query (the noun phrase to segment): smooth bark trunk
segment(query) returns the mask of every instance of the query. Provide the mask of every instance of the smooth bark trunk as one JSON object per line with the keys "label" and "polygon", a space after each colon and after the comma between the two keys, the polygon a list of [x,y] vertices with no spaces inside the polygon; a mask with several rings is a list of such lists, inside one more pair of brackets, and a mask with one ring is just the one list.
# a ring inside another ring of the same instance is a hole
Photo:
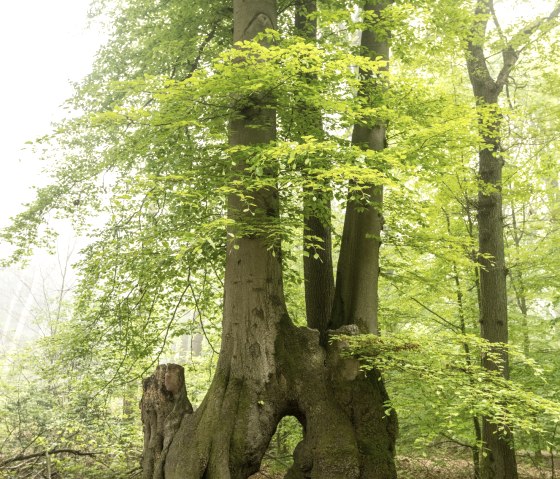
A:
{"label": "smooth bark trunk", "polygon": [[[333,329],[349,324],[357,324],[361,332],[378,334],[378,294],[380,237],[382,228],[382,217],[381,210],[383,198],[383,188],[378,185],[369,185],[363,192],[364,201],[353,198],[350,192],[347,206],[340,252],[337,269],[335,294],[331,325]],[[381,124],[374,125],[356,124],[353,131],[352,143],[362,148],[380,151],[386,148],[385,126]],[[362,32],[361,45],[364,54],[374,59],[378,57],[389,60],[389,33],[378,28],[367,28]],[[364,10],[369,13],[373,12],[379,17],[389,1],[368,0],[365,5]],[[361,76],[366,77],[365,72],[360,72]],[[360,95],[367,94],[362,91]]]}
{"label": "smooth bark trunk", "polygon": [[[464,296],[459,271],[457,264],[453,261],[452,266],[452,273],[455,286],[455,290],[457,302],[459,324],[460,330],[462,335],[466,335],[467,331],[466,317],[464,305]],[[480,452],[478,444],[481,442],[481,431],[480,422],[477,415],[472,417],[475,434],[476,445],[472,446],[473,470],[474,479],[480,479]],[[473,360],[471,356],[470,345],[464,341],[463,346],[467,370],[469,370]],[[447,228],[447,233],[451,238],[452,234],[450,217],[445,209],[442,209],[446,218]],[[474,379],[471,379],[470,383],[473,384]],[[478,283],[475,285],[478,287]]]}
{"label": "smooth bark trunk", "polygon": [[[360,370],[357,360],[340,359],[340,344],[320,345],[318,331],[294,326],[287,315],[283,292],[280,246],[257,233],[248,234],[240,225],[277,221],[278,213],[278,194],[273,187],[253,192],[252,211],[247,213],[238,195],[230,195],[228,203],[228,215],[237,222],[232,228],[226,256],[224,310],[221,352],[213,382],[203,402],[195,412],[184,411],[179,428],[171,434],[163,434],[163,439],[150,442],[152,428],[144,421],[146,444],[156,443],[157,448],[146,447],[144,453],[144,478],[149,479],[244,479],[257,472],[277,425],[284,416],[293,415],[301,422],[305,436],[294,452],[294,465],[285,476],[294,479],[395,479],[394,455],[395,424],[385,412],[386,391],[374,372],[368,376]],[[275,138],[274,111],[264,101],[247,107],[230,125],[230,141],[232,145],[266,144]],[[234,40],[249,39],[263,29],[276,26],[276,6],[274,1],[234,0]],[[163,401],[155,402],[163,408],[159,413],[159,422],[165,424],[172,408]],[[159,380],[156,393],[167,398],[171,391],[166,383]],[[358,329],[350,326],[340,333],[354,334]],[[244,175],[244,165],[240,161],[237,174]]]}

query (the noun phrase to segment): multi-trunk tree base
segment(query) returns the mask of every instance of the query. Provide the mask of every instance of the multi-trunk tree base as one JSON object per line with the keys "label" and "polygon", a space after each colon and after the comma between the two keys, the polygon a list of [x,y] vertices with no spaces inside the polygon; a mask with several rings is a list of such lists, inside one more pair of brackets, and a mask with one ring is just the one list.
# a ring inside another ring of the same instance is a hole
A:
{"label": "multi-trunk tree base", "polygon": [[[227,359],[222,356],[215,378],[205,399],[199,408],[193,413],[186,398],[182,368],[175,365],[159,366],[154,375],[145,382],[142,404],[145,440],[144,465],[144,479],[245,479],[259,470],[262,458],[281,419],[289,415],[296,416],[303,427],[304,438],[294,451],[294,464],[284,477],[291,479],[392,479],[396,477],[393,457],[396,429],[396,418],[387,412],[384,404],[387,399],[383,383],[374,372],[362,373],[356,360],[341,358],[339,342],[325,348],[319,346],[319,331],[294,327],[286,317],[279,321],[274,345],[274,356],[266,382],[234,373],[240,370],[232,364],[246,359],[243,353]],[[182,391],[169,391],[169,385],[181,385]],[[179,426],[177,422],[177,413],[183,415]],[[350,326],[343,333],[355,332]],[[251,360],[259,361],[257,355]]]}
{"label": "multi-trunk tree base", "polygon": [[[284,416],[295,416],[303,426],[304,438],[294,451],[294,465],[285,476],[290,479],[396,479],[394,461],[395,417],[386,413],[387,396],[382,382],[375,372],[362,373],[356,360],[341,358],[339,344],[327,344],[316,329],[294,327],[288,316],[284,297],[281,238],[276,232],[280,214],[280,196],[274,185],[275,166],[263,172],[272,182],[248,187],[253,181],[249,173],[251,156],[240,154],[246,150],[242,148],[232,156],[234,173],[242,182],[228,195],[227,208],[229,223],[226,255],[221,352],[213,382],[202,404],[194,413],[185,404],[184,382],[177,366],[168,365],[165,374],[159,368],[154,377],[146,382],[143,404],[145,426],[144,479],[245,479],[259,470],[261,462],[279,422]],[[247,104],[241,104],[229,123],[229,145],[240,146],[260,147],[276,141],[276,116],[269,93],[248,98]],[[233,0],[233,41],[253,40],[256,35],[276,26],[277,6],[275,0]],[[330,312],[332,298],[307,295],[306,300],[325,302],[319,310]],[[350,324],[341,333],[357,333],[360,326],[350,319],[339,321],[337,317],[336,325]],[[320,318],[312,325],[325,326],[327,318]],[[376,294],[368,279],[366,294]],[[378,270],[377,262],[368,262],[370,269]],[[349,298],[342,294],[339,302],[348,304]],[[312,284],[317,291],[325,293],[320,284]],[[183,414],[179,426],[175,412]]]}

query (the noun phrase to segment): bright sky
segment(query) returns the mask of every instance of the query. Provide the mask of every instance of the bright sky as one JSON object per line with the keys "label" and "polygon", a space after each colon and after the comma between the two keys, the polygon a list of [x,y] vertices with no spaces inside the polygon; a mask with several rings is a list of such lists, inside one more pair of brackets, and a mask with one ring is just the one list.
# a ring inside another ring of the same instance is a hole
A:
{"label": "bright sky", "polygon": [[0,116],[0,159],[1,163],[0,186],[0,226],[6,226],[9,217],[21,210],[21,203],[34,198],[30,187],[37,183],[41,164],[31,153],[24,143],[49,132],[51,122],[61,118],[63,112],[59,106],[72,94],[71,81],[78,81],[89,72],[94,56],[102,41],[102,35],[93,29],[87,30],[88,21],[87,14],[90,0],[26,0],[22,1],[4,1],[0,10],[0,93],[2,110]]}
{"label": "bright sky", "polygon": [[[22,210],[21,203],[33,200],[32,186],[46,181],[39,175],[43,166],[26,142],[48,133],[52,122],[61,119],[64,113],[60,106],[73,92],[71,82],[79,81],[90,71],[94,56],[104,39],[101,33],[93,28],[89,29],[87,14],[90,0],[4,0],[0,9],[0,163],[0,227],[8,225],[10,217]],[[35,256],[27,271],[0,270],[0,353],[13,347],[23,338],[36,337],[38,333],[30,322],[46,288],[59,287],[58,258],[47,258]],[[69,246],[65,244],[59,251],[63,259]],[[5,256],[4,245],[0,245],[0,256]]]}

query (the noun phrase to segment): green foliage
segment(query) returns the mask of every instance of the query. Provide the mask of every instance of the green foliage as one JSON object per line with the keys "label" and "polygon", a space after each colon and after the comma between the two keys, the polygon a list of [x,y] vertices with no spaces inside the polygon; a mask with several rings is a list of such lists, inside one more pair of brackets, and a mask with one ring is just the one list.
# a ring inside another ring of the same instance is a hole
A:
{"label": "green foliage", "polygon": [[[534,383],[546,384],[546,379],[536,362],[508,345],[487,342],[477,336],[441,332],[435,335],[431,333],[404,332],[382,337],[369,335],[361,336],[340,336],[332,339],[344,342],[347,356],[359,359],[364,370],[379,369],[383,374],[391,394],[390,406],[399,412],[399,416],[407,425],[406,435],[413,432],[416,446],[424,447],[439,437],[449,437],[459,443],[476,445],[476,441],[468,428],[470,419],[484,416],[502,428],[506,424],[523,433],[547,434],[546,425],[560,423],[560,403],[534,393],[526,387],[531,376]],[[508,351],[510,358],[516,368],[523,368],[524,383],[505,379],[501,371],[503,365],[502,354],[503,349]],[[499,366],[495,370],[489,370],[480,363],[481,356]],[[425,405],[420,414],[429,414],[429,424],[419,414],[419,404]]]}
{"label": "green foliage", "polygon": [[[1,235],[15,245],[14,261],[26,257],[34,247],[53,244],[52,220],[67,218],[91,239],[76,267],[81,275],[70,320],[58,323],[57,332],[20,357],[5,380],[5,394],[1,407],[7,451],[17,452],[67,446],[100,452],[103,460],[52,457],[64,477],[82,477],[87,463],[89,477],[103,477],[105,465],[117,475],[136,467],[138,440],[139,424],[124,418],[118,401],[138,392],[127,389],[186,336],[204,335],[209,345],[201,356],[177,355],[177,362],[186,363],[189,396],[196,404],[203,398],[219,347],[225,250],[233,234],[260,234],[273,246],[281,239],[285,287],[290,317],[305,326],[302,270],[303,244],[302,220],[304,195],[315,199],[317,215],[332,225],[335,243],[339,243],[344,206],[349,198],[367,205],[369,184],[384,185],[384,220],[380,294],[381,337],[346,337],[350,354],[385,373],[392,403],[399,415],[401,451],[426,445],[441,437],[476,448],[472,420],[483,415],[515,427],[517,444],[529,450],[558,449],[559,333],[560,244],[559,143],[560,71],[545,58],[556,58],[559,43],[554,30],[545,32],[550,40],[529,43],[525,63],[517,64],[503,102],[497,107],[475,109],[464,66],[464,43],[471,38],[471,1],[394,1],[380,16],[356,17],[353,1],[325,1],[316,15],[321,36],[315,45],[293,33],[290,5],[281,1],[280,32],[267,31],[257,41],[231,45],[231,8],[220,1],[96,1],[93,10],[109,16],[111,39],[99,54],[93,73],[77,86],[75,98],[67,105],[73,113],[35,146],[50,160],[52,181]],[[496,357],[495,347],[478,339],[477,191],[476,154],[485,145],[478,128],[492,125],[500,117],[506,166],[502,185],[509,273],[512,369],[510,381],[480,367],[480,355]],[[246,108],[275,110],[278,138],[269,144],[230,146],[227,125]],[[353,38],[366,25],[392,37],[391,72],[384,61],[362,55]],[[355,124],[387,126],[388,148],[374,152],[350,144],[348,132]],[[270,220],[255,210],[255,197],[262,188],[277,188],[282,205],[279,219]],[[284,459],[300,435],[296,423],[279,428],[276,456]],[[511,30],[490,29],[488,46],[491,67]],[[227,196],[240,196],[245,220],[226,216]],[[322,131],[310,136],[305,130],[318,112],[322,117]],[[333,197],[333,217],[317,198]]]}
{"label": "green foliage", "polygon": [[[299,235],[303,191],[326,192],[342,203],[349,197],[366,203],[365,187],[372,183],[386,185],[401,208],[413,207],[400,184],[414,172],[441,167],[446,160],[443,151],[467,137],[455,134],[476,121],[463,104],[454,104],[449,94],[410,74],[388,75],[385,61],[351,53],[339,44],[313,46],[298,37],[281,37],[272,30],[261,35],[271,46],[248,41],[221,52],[210,62],[179,79],[162,72],[123,79],[107,78],[98,65],[106,89],[93,90],[89,79],[78,94],[84,114],[63,123],[51,138],[42,140],[66,153],[53,172],[57,186],[40,190],[36,201],[3,234],[18,247],[14,258],[18,258],[42,237],[39,227],[49,214],[65,216],[84,227],[95,210],[105,224],[90,233],[92,240],[78,266],[82,278],[77,294],[75,322],[59,335],[59,342],[75,345],[65,350],[68,359],[84,356],[95,346],[104,366],[98,376],[103,382],[124,375],[141,364],[148,368],[169,340],[197,328],[185,319],[193,309],[204,319],[209,334],[218,331],[222,298],[219,290],[228,235],[259,233],[273,245]],[[278,140],[267,145],[229,146],[226,124],[244,109],[263,104],[278,111]],[[226,198],[233,193],[240,198],[246,211],[254,211],[254,196],[261,188],[278,188],[282,201],[282,214],[277,220],[256,213],[241,220],[225,217]],[[351,145],[343,135],[354,123],[373,124],[390,123],[395,145],[379,153]],[[326,134],[320,138],[297,135],[297,126],[307,121],[301,102],[322,112]],[[297,282],[299,264],[285,261],[286,276]],[[366,96],[353,95],[359,87],[368,92]],[[301,257],[302,253],[286,251],[286,256]],[[355,76],[356,67],[369,76]],[[239,164],[244,166],[245,175],[239,175]]]}
{"label": "green foliage", "polygon": [[2,447],[0,458],[0,477],[10,478],[52,474],[67,478],[87,478],[128,477],[130,471],[136,469],[141,452],[141,428],[137,412],[139,387],[112,387],[110,393],[101,394],[94,381],[90,381],[87,370],[79,364],[61,363],[56,357],[57,350],[52,351],[46,339],[43,343],[35,343],[8,362],[4,357],[1,364],[5,372],[0,400],[0,440]]}
{"label": "green foliage", "polygon": [[273,473],[283,473],[293,465],[293,452],[296,447],[303,438],[303,428],[297,419],[292,416],[285,416],[279,423],[263,460],[263,470]]}

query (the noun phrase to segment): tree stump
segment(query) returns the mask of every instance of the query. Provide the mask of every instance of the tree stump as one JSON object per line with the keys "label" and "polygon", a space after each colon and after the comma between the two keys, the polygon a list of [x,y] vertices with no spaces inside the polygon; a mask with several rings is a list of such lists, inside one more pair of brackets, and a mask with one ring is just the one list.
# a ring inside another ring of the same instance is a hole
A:
{"label": "tree stump", "polygon": [[187,395],[184,377],[184,367],[174,364],[164,364],[157,367],[153,375],[143,380],[143,395],[140,403],[141,415],[144,428],[144,444],[142,461],[143,479],[163,479],[163,467],[170,444],[185,414],[190,414],[194,411]]}

